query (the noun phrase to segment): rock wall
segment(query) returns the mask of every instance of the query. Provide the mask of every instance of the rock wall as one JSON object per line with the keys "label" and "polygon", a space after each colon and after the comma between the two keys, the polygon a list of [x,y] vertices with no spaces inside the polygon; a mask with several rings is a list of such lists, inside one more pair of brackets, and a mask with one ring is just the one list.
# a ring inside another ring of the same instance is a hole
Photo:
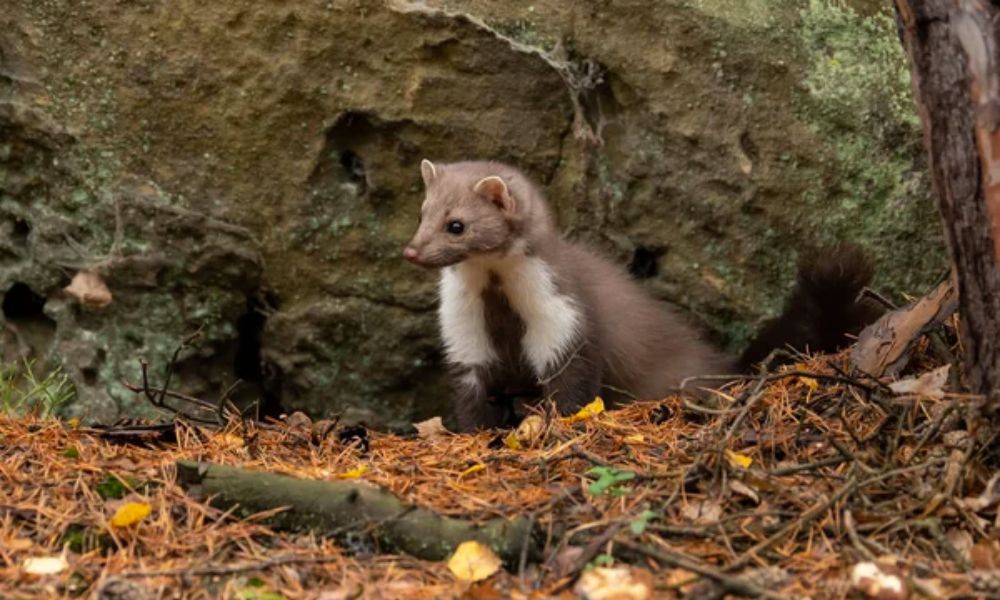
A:
{"label": "rock wall", "polygon": [[[0,291],[5,293],[0,341],[5,362],[28,356],[66,371],[80,395],[68,412],[104,420],[149,409],[119,383],[137,379],[139,358],[149,360],[156,380],[178,340],[202,326],[203,337],[178,365],[178,390],[211,398],[240,376],[242,402],[261,397],[268,412],[303,409],[391,427],[440,412],[444,398],[434,317],[434,277],[399,260],[398,251],[412,233],[421,194],[418,161],[486,157],[518,163],[548,189],[567,234],[598,246],[631,268],[656,294],[682,305],[733,348],[740,346],[757,321],[777,309],[801,247],[842,238],[860,241],[879,258],[884,290],[918,292],[945,267],[910,101],[906,68],[890,18],[862,4],[859,12],[828,0],[526,1],[401,2],[333,1],[256,2],[12,0],[0,19]],[[104,309],[83,307],[61,291],[79,269],[101,273],[115,299]]]}

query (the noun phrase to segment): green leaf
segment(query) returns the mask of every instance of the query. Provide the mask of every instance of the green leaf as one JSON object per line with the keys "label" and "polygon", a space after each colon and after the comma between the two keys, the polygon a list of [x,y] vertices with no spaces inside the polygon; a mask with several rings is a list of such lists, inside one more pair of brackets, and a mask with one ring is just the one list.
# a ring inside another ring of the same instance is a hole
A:
{"label": "green leaf", "polygon": [[79,452],[77,448],[71,446],[66,448],[63,452],[63,457],[71,459],[79,459]]}
{"label": "green leaf", "polygon": [[[635,478],[634,472],[620,470],[610,467],[597,466],[586,472],[589,475],[597,476],[597,480],[591,483],[588,487],[588,492],[592,495],[600,495],[609,490],[613,490],[615,487],[624,482]],[[618,496],[628,492],[628,490],[618,493]]]}
{"label": "green leaf", "polygon": [[659,517],[658,513],[647,509],[642,512],[637,518],[630,523],[630,530],[635,535],[641,535],[645,530],[649,522],[653,519]]}
{"label": "green leaf", "polygon": [[123,480],[109,473],[101,483],[97,484],[96,489],[101,498],[105,500],[123,498],[130,488],[134,488],[138,485],[138,481],[132,478],[127,478]]}
{"label": "green leaf", "polygon": [[279,593],[261,589],[258,587],[248,587],[237,592],[237,597],[241,600],[284,600],[284,597]]}
{"label": "green leaf", "polygon": [[613,565],[614,561],[614,557],[609,554],[601,554],[596,556],[592,559],[588,565],[588,568],[598,567],[609,566]]}

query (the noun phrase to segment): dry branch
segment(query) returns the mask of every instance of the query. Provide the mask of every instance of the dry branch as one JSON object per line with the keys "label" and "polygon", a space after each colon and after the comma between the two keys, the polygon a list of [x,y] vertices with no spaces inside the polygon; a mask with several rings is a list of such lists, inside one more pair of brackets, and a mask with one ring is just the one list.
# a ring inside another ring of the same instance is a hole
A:
{"label": "dry branch", "polygon": [[288,507],[266,519],[270,526],[285,530],[310,530],[318,535],[340,537],[348,535],[370,536],[381,552],[401,552],[426,560],[444,560],[463,541],[474,540],[488,546],[510,566],[516,565],[526,543],[532,548],[530,520],[525,518],[509,519],[499,518],[480,524],[442,516],[429,510],[406,504],[390,492],[371,486],[354,483],[297,479],[289,476],[193,461],[177,461],[178,481],[187,489],[195,487],[217,507],[226,508],[238,505],[245,511],[257,513]]}
{"label": "dry branch", "polygon": [[953,280],[948,277],[928,294],[905,307],[891,311],[863,330],[852,351],[851,358],[853,366],[862,372],[874,377],[898,374],[906,364],[913,344],[922,334],[941,323],[954,312],[958,305],[958,296]]}

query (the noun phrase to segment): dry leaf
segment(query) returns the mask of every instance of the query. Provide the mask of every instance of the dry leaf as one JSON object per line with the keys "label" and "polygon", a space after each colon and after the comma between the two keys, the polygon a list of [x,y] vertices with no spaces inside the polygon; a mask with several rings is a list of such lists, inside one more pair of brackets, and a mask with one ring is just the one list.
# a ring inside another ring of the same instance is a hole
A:
{"label": "dry leaf", "polygon": [[996,505],[1000,502],[1000,471],[991,477],[980,496],[976,497],[964,498],[964,504],[973,511],[980,511]]}
{"label": "dry leaf", "polygon": [[851,582],[853,587],[869,598],[880,600],[906,600],[909,596],[909,590],[906,582],[901,573],[897,568],[887,565],[874,562],[864,562],[854,565],[851,571]]}
{"label": "dry leaf", "polygon": [[516,431],[512,431],[504,437],[503,442],[506,447],[512,450],[521,450],[522,446],[516,434]]}
{"label": "dry leaf", "polygon": [[927,397],[939,401],[944,395],[944,386],[947,382],[951,364],[949,364],[923,374],[916,378],[910,378],[891,383],[888,387],[895,393],[899,395],[914,395]]}
{"label": "dry leaf", "polygon": [[564,418],[563,420],[568,423],[573,423],[585,420],[593,417],[605,411],[604,400],[598,396],[590,403],[580,409],[576,414]]}
{"label": "dry leaf", "polygon": [[969,550],[969,557],[971,565],[975,569],[983,571],[993,571],[1000,568],[1000,545],[997,541],[991,540],[980,540],[973,545]]}
{"label": "dry leaf", "polygon": [[580,597],[586,600],[646,600],[652,597],[652,576],[648,571],[630,566],[620,566],[616,567],[596,567],[583,572],[574,588],[574,592]]}
{"label": "dry leaf", "polygon": [[753,459],[745,455],[737,453],[727,449],[725,451],[725,455],[730,465],[735,468],[746,469],[752,465]]}
{"label": "dry leaf", "polygon": [[131,502],[119,507],[110,521],[111,526],[118,528],[127,527],[141,521],[151,514],[151,506],[145,503]]}
{"label": "dry leaf", "polygon": [[754,502],[754,504],[759,504],[760,501],[759,496],[753,489],[746,484],[738,480],[734,479],[728,482],[733,492],[748,498]]}
{"label": "dry leaf", "polygon": [[815,378],[809,377],[799,377],[798,381],[803,384],[811,390],[814,391],[819,388],[819,382]]}
{"label": "dry leaf", "polygon": [[447,429],[444,426],[441,416],[437,416],[418,423],[413,423],[413,425],[417,431],[418,437],[425,438],[432,437],[443,434],[448,433]]}
{"label": "dry leaf", "polygon": [[55,575],[65,570],[69,566],[64,556],[35,557],[27,558],[22,562],[22,570],[26,573],[38,576]]}
{"label": "dry leaf", "polygon": [[29,538],[16,537],[2,544],[7,550],[14,551],[18,551],[30,549],[35,543]]}
{"label": "dry leaf", "polygon": [[290,415],[286,416],[284,420],[288,427],[292,429],[296,429],[311,430],[312,424],[312,420],[308,415],[301,411],[295,411]]}
{"label": "dry leaf", "polygon": [[360,466],[345,472],[337,474],[336,477],[340,479],[355,479],[359,478],[363,475],[368,471],[368,467],[365,465],[360,465]]}
{"label": "dry leaf", "polygon": [[645,436],[642,434],[633,434],[623,438],[623,442],[630,444],[641,444],[645,443]]}
{"label": "dry leaf", "polygon": [[683,505],[681,512],[681,516],[687,519],[698,523],[709,524],[717,523],[721,517],[722,513],[722,508],[720,503],[714,500],[705,500],[698,502],[694,502]]}
{"label": "dry leaf", "polygon": [[690,571],[679,569],[669,569],[663,577],[663,583],[665,587],[674,588],[678,590],[684,594],[688,594],[695,584],[700,580],[700,576]]}
{"label": "dry leaf", "polygon": [[236,434],[225,432],[216,434],[212,438],[213,444],[221,448],[236,448],[244,446],[244,441],[242,437]]}
{"label": "dry leaf", "polygon": [[521,447],[532,447],[540,440],[545,428],[545,424],[544,420],[541,416],[532,414],[525,417],[514,432],[517,439],[520,443]]}
{"label": "dry leaf", "polygon": [[502,562],[491,549],[476,541],[467,541],[460,544],[448,561],[447,565],[449,569],[459,580],[471,582],[478,581],[488,578],[500,569]]}
{"label": "dry leaf", "polygon": [[584,561],[582,559],[584,555],[584,548],[580,546],[567,545],[557,552],[554,559],[555,569],[558,578],[565,577],[576,572]]}
{"label": "dry leaf", "polygon": [[73,297],[84,306],[98,308],[102,308],[111,304],[112,296],[103,279],[99,274],[88,271],[79,271],[73,278],[70,285],[63,289],[68,294]]}
{"label": "dry leaf", "polygon": [[945,538],[961,556],[963,556],[967,562],[971,559],[971,551],[974,545],[974,540],[970,533],[961,529],[950,529],[945,534]]}

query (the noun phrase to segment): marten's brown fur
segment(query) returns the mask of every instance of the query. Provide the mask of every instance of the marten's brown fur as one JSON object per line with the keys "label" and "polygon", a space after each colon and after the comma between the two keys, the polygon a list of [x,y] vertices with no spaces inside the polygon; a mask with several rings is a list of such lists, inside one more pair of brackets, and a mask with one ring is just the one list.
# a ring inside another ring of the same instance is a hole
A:
{"label": "marten's brown fur", "polygon": [[[509,424],[512,409],[502,398],[537,393],[554,399],[561,413],[570,413],[600,394],[611,401],[632,397],[651,399],[664,397],[686,377],[733,372],[739,361],[717,350],[671,306],[654,299],[620,267],[584,246],[566,241],[558,234],[543,194],[516,168],[493,162],[465,162],[436,165],[424,160],[421,169],[426,188],[418,230],[404,251],[405,258],[419,265],[441,269],[439,321],[454,385],[454,410],[460,430]],[[871,272],[843,273],[818,260],[814,274],[802,276],[790,307],[811,319],[837,301],[852,303],[856,279],[867,281]],[[786,314],[764,331],[765,335],[748,350],[743,361],[751,361],[766,347],[780,347],[789,342],[811,344],[815,338],[793,315]],[[782,337],[785,330],[798,332],[792,337]]]}

